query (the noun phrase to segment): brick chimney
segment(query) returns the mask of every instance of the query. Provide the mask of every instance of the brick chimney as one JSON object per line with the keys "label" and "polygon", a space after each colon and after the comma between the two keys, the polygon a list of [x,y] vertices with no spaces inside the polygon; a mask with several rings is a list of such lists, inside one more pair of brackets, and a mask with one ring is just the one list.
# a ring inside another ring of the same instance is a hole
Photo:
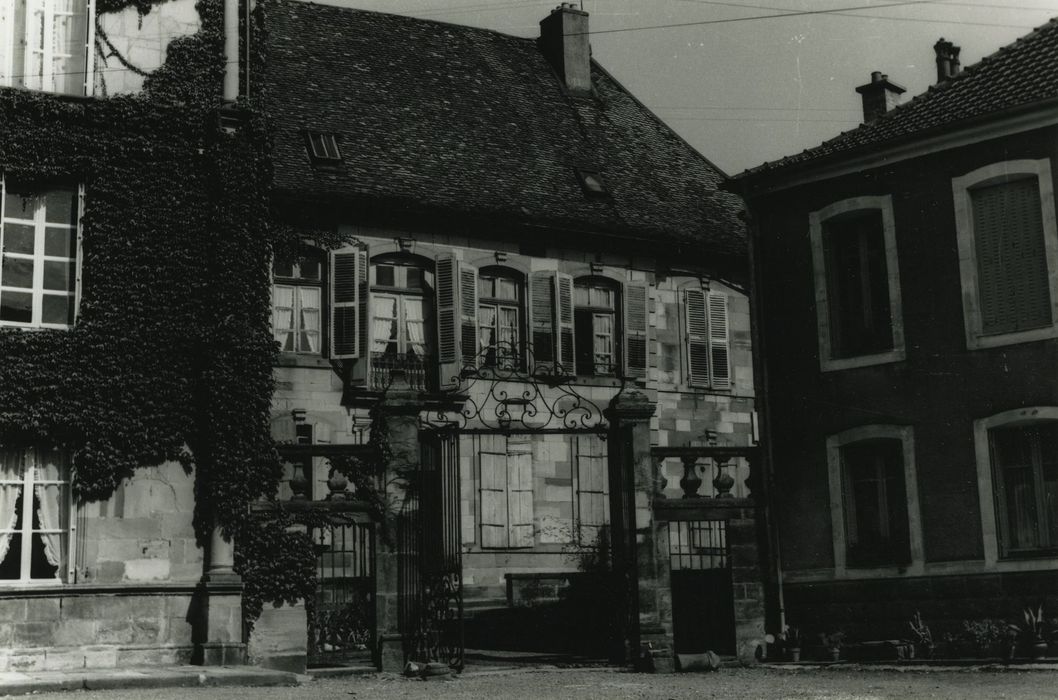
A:
{"label": "brick chimney", "polygon": [[540,22],[539,48],[562,80],[568,91],[574,94],[587,94],[591,91],[590,68],[591,55],[588,31],[588,13],[577,9],[574,4],[564,2]]}
{"label": "brick chimney", "polygon": [[899,103],[899,95],[905,92],[905,88],[888,80],[888,76],[878,71],[873,71],[871,75],[871,81],[864,85],[857,87],[856,91],[861,94],[863,107],[864,123],[870,123],[894,107]]}
{"label": "brick chimney", "polygon": [[940,38],[934,46],[936,56],[937,76],[937,83],[940,83],[958,74],[961,69],[959,57],[960,47],[956,46],[950,41]]}

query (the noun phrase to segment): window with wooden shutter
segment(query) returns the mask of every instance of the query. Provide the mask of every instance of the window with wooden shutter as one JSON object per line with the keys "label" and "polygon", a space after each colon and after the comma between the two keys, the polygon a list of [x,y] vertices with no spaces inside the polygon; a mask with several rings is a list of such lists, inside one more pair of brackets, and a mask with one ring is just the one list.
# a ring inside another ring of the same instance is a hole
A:
{"label": "window with wooden shutter", "polygon": [[360,249],[332,251],[330,255],[329,303],[330,309],[330,358],[335,359],[357,359],[365,349],[360,347],[360,323],[361,305],[360,301],[362,265],[360,261],[361,256],[366,257],[366,251]]}
{"label": "window with wooden shutter", "polygon": [[606,443],[594,434],[586,436],[575,436],[577,480],[577,516],[579,541],[583,544],[593,544],[597,540],[600,531],[608,522],[608,481]]}
{"label": "window with wooden shutter", "polygon": [[554,272],[549,271],[533,272],[530,277],[530,345],[533,364],[532,371],[552,372],[555,359],[556,339],[554,301]]}
{"label": "window with wooden shutter", "polygon": [[458,263],[459,271],[460,325],[460,352],[464,367],[473,367],[477,364],[478,342],[478,275],[477,268],[464,263]]}
{"label": "window with wooden shutter", "polygon": [[1050,285],[1043,231],[1042,211],[1038,178],[1032,177],[976,188],[970,191],[978,272],[978,291],[981,315],[981,329],[984,334],[1000,334],[1043,327],[1052,324]]}
{"label": "window with wooden shutter", "polygon": [[694,386],[709,386],[709,367],[710,345],[708,331],[708,315],[705,292],[699,289],[684,289],[684,307],[686,316],[688,383]]}
{"label": "window with wooden shutter", "polygon": [[439,255],[436,261],[436,287],[439,381],[441,388],[451,388],[457,384],[462,370],[462,354],[460,349],[462,337],[462,300],[460,289],[459,261],[449,254]]}
{"label": "window with wooden shutter", "polygon": [[640,283],[630,283],[625,285],[623,302],[624,318],[624,342],[625,346],[624,359],[625,377],[646,378],[648,369],[648,347],[649,331],[648,308],[648,286]]}
{"label": "window with wooden shutter", "polygon": [[561,273],[556,273],[556,296],[555,315],[558,321],[558,346],[556,352],[560,371],[571,374],[575,372],[574,316],[573,295],[573,278],[569,275]]}
{"label": "window with wooden shutter", "polygon": [[732,383],[730,361],[730,350],[728,308],[728,302],[727,295],[721,292],[711,291],[707,293],[709,317],[709,357],[710,383],[713,389],[729,389]]}
{"label": "window with wooden shutter", "polygon": [[509,538],[511,548],[531,548],[534,544],[534,497],[531,443],[527,440],[508,439],[507,450],[508,496]]}
{"label": "window with wooden shutter", "polygon": [[534,511],[534,496],[531,442],[527,439],[509,439],[501,435],[481,435],[479,450],[481,507],[480,512],[481,544],[483,548],[529,548],[535,545]]}
{"label": "window with wooden shutter", "polygon": [[497,435],[482,435],[480,442],[479,456],[480,470],[480,495],[481,503],[480,516],[481,542],[483,548],[506,548],[509,542],[508,523],[507,457],[505,437]]}

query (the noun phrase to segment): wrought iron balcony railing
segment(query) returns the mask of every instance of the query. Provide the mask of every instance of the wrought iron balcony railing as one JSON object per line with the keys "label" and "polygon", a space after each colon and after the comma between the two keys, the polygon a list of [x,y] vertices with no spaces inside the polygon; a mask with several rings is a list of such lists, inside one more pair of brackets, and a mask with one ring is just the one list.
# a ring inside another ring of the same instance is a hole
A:
{"label": "wrought iron balcony railing", "polygon": [[434,390],[437,368],[436,357],[432,356],[407,355],[373,352],[371,357],[369,389],[377,391],[385,391],[393,381],[391,375],[394,370],[403,370],[406,379],[413,390],[422,391]]}

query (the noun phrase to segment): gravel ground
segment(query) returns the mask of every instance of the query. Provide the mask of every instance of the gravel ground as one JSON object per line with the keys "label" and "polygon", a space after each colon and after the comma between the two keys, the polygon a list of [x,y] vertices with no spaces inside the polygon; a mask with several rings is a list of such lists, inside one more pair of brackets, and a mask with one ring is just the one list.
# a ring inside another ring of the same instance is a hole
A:
{"label": "gravel ground", "polygon": [[470,672],[452,680],[418,681],[383,675],[336,679],[310,680],[296,688],[193,688],[149,690],[97,691],[35,695],[31,697],[70,700],[77,697],[117,700],[274,700],[378,700],[401,699],[444,700],[449,698],[604,699],[651,699],[672,700],[716,698],[727,700],[770,699],[873,700],[896,698],[933,698],[953,700],[1016,698],[1026,700],[1058,699],[1058,671],[897,671],[757,668],[753,669],[726,669],[714,674],[644,675],[607,670],[537,670]]}

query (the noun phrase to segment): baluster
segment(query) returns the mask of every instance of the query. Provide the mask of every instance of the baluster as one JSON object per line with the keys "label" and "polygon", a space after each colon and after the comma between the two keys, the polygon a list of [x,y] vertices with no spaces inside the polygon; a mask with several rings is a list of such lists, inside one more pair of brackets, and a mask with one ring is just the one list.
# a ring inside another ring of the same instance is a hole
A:
{"label": "baluster", "polygon": [[726,468],[731,456],[727,455],[717,455],[714,459],[716,466],[716,476],[713,481],[713,485],[716,490],[715,498],[732,498],[731,490],[735,482],[734,478],[726,472]]}
{"label": "baluster", "polygon": [[662,499],[666,498],[664,491],[667,485],[667,478],[665,474],[665,457],[654,457],[654,497]]}
{"label": "baluster", "polygon": [[679,483],[684,492],[683,498],[695,498],[700,497],[698,491],[702,483],[702,479],[697,472],[697,457],[692,455],[686,455],[681,457],[684,468],[684,474]]}

